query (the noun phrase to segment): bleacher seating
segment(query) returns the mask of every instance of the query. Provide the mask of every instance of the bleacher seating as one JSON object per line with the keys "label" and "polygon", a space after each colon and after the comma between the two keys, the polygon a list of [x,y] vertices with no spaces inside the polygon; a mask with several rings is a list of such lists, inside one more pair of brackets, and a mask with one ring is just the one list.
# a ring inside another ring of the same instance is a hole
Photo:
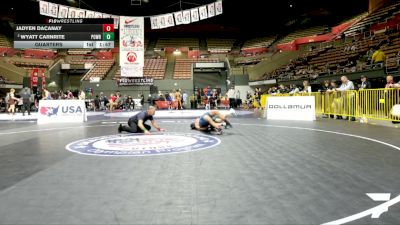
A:
{"label": "bleacher seating", "polygon": [[363,19],[357,23],[352,26],[344,32],[346,36],[353,36],[358,34],[361,32],[369,31],[368,30],[371,25],[383,22],[399,13],[400,13],[400,3],[395,3],[397,4],[392,4],[388,6],[381,8],[367,16]]}
{"label": "bleacher seating", "polygon": [[0,84],[16,84],[17,82],[12,80],[8,80],[8,79],[0,75]]}
{"label": "bleacher seating", "polygon": [[277,42],[280,43],[288,43],[298,38],[312,36],[316,35],[323,34],[325,27],[323,26],[315,26],[317,27],[313,27],[296,31],[289,34],[285,37]]}
{"label": "bleacher seating", "polygon": [[21,67],[29,70],[33,68],[49,68],[53,63],[53,61],[51,60],[43,60],[27,59],[15,57],[7,59],[7,62],[14,65],[18,67]]}
{"label": "bleacher seating", "polygon": [[68,49],[68,54],[71,55],[81,55],[90,54],[92,51],[92,49]]}
{"label": "bleacher seating", "polygon": [[[167,62],[167,59],[145,59],[144,64],[143,73],[144,77],[150,77],[156,80],[160,80],[164,79],[165,75],[166,66]],[[116,72],[114,79],[120,79],[121,75],[121,69],[119,68]]]}
{"label": "bleacher seating", "polygon": [[[381,45],[383,46],[382,50],[385,52],[387,65],[386,66],[387,69],[397,68],[397,54],[400,50],[400,39],[398,31],[388,35],[384,33],[377,34],[374,38],[366,37],[354,42],[349,42],[323,49],[318,49],[301,56],[302,59],[307,59],[294,65],[293,63],[283,66],[270,73],[264,75],[263,79],[296,80],[306,78],[315,78],[314,75],[321,76],[328,75],[328,72],[335,74],[341,73],[350,72],[345,66],[349,59],[358,60],[358,65],[354,66],[356,71],[360,71],[365,70],[366,62],[360,61],[360,57],[364,57],[368,50],[373,47],[377,48]],[[345,50],[347,48],[353,45],[357,46],[355,51]],[[391,44],[383,44],[388,38],[391,39]],[[290,72],[286,70],[287,67],[291,67]],[[311,69],[312,72],[307,72]],[[293,71],[297,71],[294,74]]]}
{"label": "bleacher seating", "polygon": [[194,50],[198,50],[199,48],[199,39],[197,38],[159,38],[156,44],[156,46],[155,48],[159,49],[167,47],[171,47],[175,48],[186,47],[192,48]]}
{"label": "bleacher seating", "polygon": [[274,41],[276,37],[274,36],[268,36],[270,37],[265,37],[250,39],[245,41],[241,50],[255,49],[260,48],[268,48],[273,41]]}
{"label": "bleacher seating", "polygon": [[54,59],[56,55],[56,51],[55,50],[45,49],[25,49],[23,53],[25,58],[29,58],[44,59]]}
{"label": "bleacher seating", "polygon": [[93,64],[93,68],[85,75],[84,80],[90,80],[91,77],[100,77],[100,79],[104,79],[107,74],[110,70],[114,64],[115,62],[112,58],[112,60],[89,59],[73,59],[69,62],[72,64],[84,64],[86,63]]}
{"label": "bleacher seating", "polygon": [[0,47],[8,47],[6,48],[12,47],[10,42],[8,40],[4,34],[0,34]]}
{"label": "bleacher seating", "polygon": [[212,53],[226,53],[230,52],[235,41],[235,39],[230,39],[212,38],[208,38],[206,39],[208,51],[209,51]]}
{"label": "bleacher seating", "polygon": [[192,64],[198,62],[217,62],[220,60],[211,58],[206,58],[204,59],[201,58],[197,59],[176,59],[174,71],[173,79],[191,79],[192,77]]}
{"label": "bleacher seating", "polygon": [[2,56],[6,56],[10,57],[15,55],[17,51],[17,50],[14,49],[9,47],[0,47],[0,57]]}

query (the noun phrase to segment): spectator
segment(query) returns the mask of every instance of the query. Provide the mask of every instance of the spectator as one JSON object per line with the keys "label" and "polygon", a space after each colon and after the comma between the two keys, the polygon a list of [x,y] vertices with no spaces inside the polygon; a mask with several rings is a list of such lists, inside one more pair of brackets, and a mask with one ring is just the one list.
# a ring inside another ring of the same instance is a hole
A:
{"label": "spectator", "polygon": [[371,87],[371,83],[368,81],[366,76],[362,75],[361,78],[361,84],[359,90],[368,89],[372,88]]}
{"label": "spectator", "polygon": [[144,94],[142,93],[140,93],[139,98],[140,96],[140,101],[141,107],[144,107]]}
{"label": "spectator", "polygon": [[183,108],[185,108],[185,104],[186,106],[188,96],[186,92],[184,90],[182,97],[182,102]]}
{"label": "spectator", "polygon": [[153,106],[154,105],[154,101],[151,94],[149,94],[147,100],[147,101],[149,105],[149,106]]}
{"label": "spectator", "polygon": [[345,76],[342,76],[341,79],[342,83],[340,87],[335,90],[340,91],[354,90],[354,85],[352,81],[348,80],[349,79]]}
{"label": "spectator", "polygon": [[281,94],[289,93],[289,90],[282,84],[279,85],[278,93]]}
{"label": "spectator", "polygon": [[117,96],[113,93],[110,94],[109,103],[109,111],[111,112],[116,108],[118,103],[117,100],[118,100]]}
{"label": "spectator", "polygon": [[132,97],[133,96],[128,96],[125,101],[125,108],[128,110],[133,110],[135,107],[135,103]]}
{"label": "spectator", "polygon": [[182,106],[182,97],[181,90],[179,89],[174,93],[175,97],[175,101],[176,100],[178,104],[177,106],[177,110],[181,110],[183,109]]}
{"label": "spectator", "polygon": [[11,113],[12,111],[12,115],[15,115],[15,109],[16,103],[17,103],[19,99],[15,97],[15,89],[11,88],[13,89],[10,89],[8,101],[8,113]]}
{"label": "spectator", "polygon": [[327,92],[325,91],[329,90],[330,83],[329,80],[325,80],[323,83],[322,87],[319,89],[319,92]]}
{"label": "spectator", "polygon": [[304,80],[306,81],[303,81],[303,89],[302,93],[311,93],[312,91],[311,86],[308,80]]}
{"label": "spectator", "polygon": [[218,103],[218,95],[216,90],[213,90],[211,96],[209,98],[210,109],[215,108],[213,109],[217,109]]}
{"label": "spectator", "polygon": [[[390,113],[396,103],[395,103],[398,96],[396,91],[391,91],[387,90],[389,91],[385,91],[385,109],[386,113],[390,118]],[[395,88],[400,88],[400,83],[394,83],[393,76],[391,75],[389,75],[386,77],[387,83],[385,86],[386,89]],[[393,121],[391,122],[396,124],[399,122]]]}
{"label": "spectator", "polygon": [[67,99],[74,99],[74,98],[73,94],[71,90],[68,90],[67,93]]}
{"label": "spectator", "polygon": [[399,68],[400,60],[400,49],[396,55],[397,68],[398,66]]}
{"label": "spectator", "polygon": [[382,67],[386,56],[385,55],[385,54],[382,50],[382,46],[380,49],[376,50],[372,56],[372,64],[381,64],[381,68]]}
{"label": "spectator", "polygon": [[84,90],[81,90],[78,98],[80,99],[78,100],[85,100],[86,95],[85,94]]}
{"label": "spectator", "polygon": [[328,92],[332,92],[336,91],[337,86],[337,82],[335,80],[331,80],[330,83],[330,85],[327,91]]}
{"label": "spectator", "polygon": [[367,59],[367,63],[370,64],[372,64],[372,57],[375,51],[373,48],[371,48],[367,51],[366,55]]}
{"label": "spectator", "polygon": [[51,95],[49,91],[48,92],[47,88],[43,88],[43,98],[41,99],[47,100],[51,100]]}
{"label": "spectator", "polygon": [[[354,98],[353,93],[346,93],[341,95],[341,100],[340,98],[341,104],[341,108],[345,110],[344,111],[347,111],[348,110],[348,114],[349,114],[352,115],[354,114],[354,107],[352,107],[352,103],[354,103]],[[342,83],[340,87],[335,90],[343,92],[353,90],[355,89],[354,86],[353,82],[349,80],[348,79],[346,76],[342,76],[341,79]],[[355,121],[355,117],[351,117],[351,121]],[[346,114],[347,114],[346,112],[343,113]]]}
{"label": "spectator", "polygon": [[393,77],[392,75],[388,75],[386,78],[387,84],[386,82],[385,88],[394,88],[394,84]]}
{"label": "spectator", "polygon": [[25,111],[28,111],[28,115],[30,115],[31,109],[31,93],[28,87],[25,87],[20,93],[20,95],[22,99],[23,103],[22,110],[23,116],[25,116]]}
{"label": "spectator", "polygon": [[[230,108],[234,108],[235,104],[235,92],[234,87],[232,87],[228,90],[227,95],[229,99],[230,107]],[[258,90],[256,87],[256,91]]]}
{"label": "spectator", "polygon": [[[166,99],[164,95],[165,94],[159,93],[159,95],[157,99],[159,101],[166,101]],[[169,95],[167,94],[165,95],[168,96],[169,99]]]}
{"label": "spectator", "polygon": [[93,104],[94,111],[101,109],[100,108],[100,103],[101,105],[100,101],[101,103],[99,96],[100,95],[96,95],[94,101],[94,106]]}
{"label": "spectator", "polygon": [[300,90],[296,85],[292,84],[291,86],[290,84],[290,89],[289,94],[291,95],[296,94],[300,92]]}

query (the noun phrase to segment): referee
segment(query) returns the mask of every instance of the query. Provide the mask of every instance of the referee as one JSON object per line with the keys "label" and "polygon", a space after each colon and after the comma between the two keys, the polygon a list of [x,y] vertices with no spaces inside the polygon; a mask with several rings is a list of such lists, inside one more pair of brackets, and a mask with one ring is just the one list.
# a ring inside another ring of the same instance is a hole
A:
{"label": "referee", "polygon": [[132,133],[138,133],[151,134],[150,131],[151,127],[150,125],[144,123],[148,120],[150,120],[153,127],[154,127],[159,131],[166,131],[163,129],[161,129],[159,125],[154,121],[153,116],[155,113],[156,109],[154,106],[150,106],[147,111],[142,111],[135,115],[129,118],[128,122],[128,126],[122,126],[122,124],[120,124],[118,128],[118,132],[120,133],[124,131]]}

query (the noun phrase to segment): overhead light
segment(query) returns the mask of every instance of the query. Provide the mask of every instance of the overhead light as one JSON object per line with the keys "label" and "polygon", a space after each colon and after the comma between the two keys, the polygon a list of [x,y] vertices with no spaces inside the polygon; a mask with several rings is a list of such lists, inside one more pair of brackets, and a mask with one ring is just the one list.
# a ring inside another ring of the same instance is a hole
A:
{"label": "overhead light", "polygon": [[175,55],[180,55],[181,53],[181,51],[177,49],[172,53]]}

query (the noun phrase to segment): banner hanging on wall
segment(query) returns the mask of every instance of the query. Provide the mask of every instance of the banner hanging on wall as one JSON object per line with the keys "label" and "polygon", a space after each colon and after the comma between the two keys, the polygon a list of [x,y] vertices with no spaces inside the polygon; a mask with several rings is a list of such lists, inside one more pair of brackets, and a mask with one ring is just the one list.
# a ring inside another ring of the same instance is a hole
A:
{"label": "banner hanging on wall", "polygon": [[[160,29],[174,26],[176,25],[187,24],[195,22],[209,18],[214,16],[221,15],[223,11],[222,5],[222,1],[220,0],[213,3],[194,8],[166,14],[151,16],[150,19],[151,25],[151,29]],[[125,16],[111,15],[100,12],[77,8],[57,4],[39,0],[39,11],[40,15],[57,18],[110,18],[110,17],[114,19],[114,29],[118,29],[119,25],[120,18]]]}
{"label": "banner hanging on wall", "polygon": [[122,78],[117,81],[118,85],[121,86],[150,86],[154,84],[154,79],[152,78],[137,78],[125,77],[127,78]]}
{"label": "banner hanging on wall", "polygon": [[120,33],[120,55],[121,77],[143,77],[144,57],[144,17],[120,17],[121,24],[119,29]]}
{"label": "banner hanging on wall", "polygon": [[144,17],[120,17],[121,22],[119,32],[120,30],[120,67],[137,67],[133,69],[139,69],[143,70],[144,64]]}

